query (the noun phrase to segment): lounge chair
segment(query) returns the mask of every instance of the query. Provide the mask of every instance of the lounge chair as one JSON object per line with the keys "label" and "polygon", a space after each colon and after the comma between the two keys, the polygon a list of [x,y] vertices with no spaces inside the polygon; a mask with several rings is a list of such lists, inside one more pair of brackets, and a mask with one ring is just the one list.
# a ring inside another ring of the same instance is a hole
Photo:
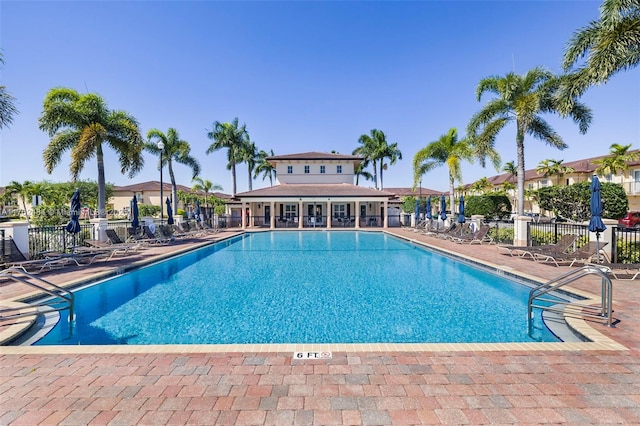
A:
{"label": "lounge chair", "polygon": [[539,253],[545,255],[553,255],[566,253],[568,249],[574,245],[579,238],[579,236],[575,234],[565,234],[560,237],[556,243],[537,246],[525,246],[503,245],[497,246],[498,250],[505,250],[512,256],[516,255],[522,257],[529,255],[533,259],[535,259],[535,253]]}
{"label": "lounge chair", "polygon": [[585,245],[570,253],[562,253],[551,255],[540,253],[533,253],[535,260],[541,262],[551,262],[558,266],[565,265],[572,266],[576,263],[590,263],[591,258],[595,256],[598,250],[600,250],[608,244],[608,242],[602,242],[598,243],[595,241],[590,241]]}
{"label": "lounge chair", "polygon": [[634,280],[640,276],[640,263],[613,263],[606,261],[602,261],[599,263],[589,263],[589,265],[599,268],[609,275],[613,278],[619,280]]}
{"label": "lounge chair", "polygon": [[142,227],[143,233],[143,237],[139,241],[146,242],[152,244],[166,244],[172,241],[172,238],[159,237],[153,232],[149,226],[145,225]]}
{"label": "lounge chair", "polygon": [[447,226],[439,226],[437,219],[431,226],[430,228],[426,229],[423,233],[426,235],[435,236],[444,235],[450,233],[456,227],[456,223],[453,222]]}
{"label": "lounge chair", "polygon": [[481,225],[478,230],[474,233],[460,237],[455,237],[451,239],[455,242],[462,244],[481,244],[486,243],[490,244],[493,242],[493,238],[487,234],[490,230],[490,226],[486,225]]}

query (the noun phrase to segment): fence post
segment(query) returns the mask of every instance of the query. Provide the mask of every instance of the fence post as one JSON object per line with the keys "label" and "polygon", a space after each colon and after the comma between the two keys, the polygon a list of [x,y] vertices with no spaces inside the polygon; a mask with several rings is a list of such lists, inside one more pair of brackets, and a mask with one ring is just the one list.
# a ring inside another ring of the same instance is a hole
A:
{"label": "fence post", "polygon": [[532,218],[528,216],[517,216],[514,220],[514,240],[513,244],[517,246],[528,246],[528,240],[527,229],[528,223],[532,221]]}
{"label": "fence post", "polygon": [[93,226],[93,239],[100,241],[106,241],[107,239],[105,231],[108,227],[108,220],[105,218],[98,218],[94,219],[90,219],[90,222]]}
{"label": "fence post", "polygon": [[28,231],[29,227],[27,222],[4,222],[0,224],[0,229],[3,229],[5,232],[5,238],[11,237],[15,242],[17,247],[25,256],[25,257],[29,258],[29,238]]}
{"label": "fence post", "polygon": [[[613,240],[613,234],[612,230],[614,226],[617,226],[618,222],[613,219],[603,219],[603,223],[605,224],[606,228],[604,232],[600,233],[600,237],[599,240],[601,245],[605,242],[609,243],[602,249],[608,258],[609,260],[613,261],[613,246],[615,242]],[[596,233],[593,232],[589,232],[589,241],[596,241]],[[586,224],[588,225],[588,221]]]}

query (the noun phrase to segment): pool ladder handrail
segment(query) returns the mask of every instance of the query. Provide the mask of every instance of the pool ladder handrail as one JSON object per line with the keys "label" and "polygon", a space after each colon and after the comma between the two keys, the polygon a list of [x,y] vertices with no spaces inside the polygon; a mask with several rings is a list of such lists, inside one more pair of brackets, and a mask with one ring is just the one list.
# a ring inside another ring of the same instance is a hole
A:
{"label": "pool ladder handrail", "polygon": [[[611,280],[604,271],[596,266],[591,265],[587,265],[570,271],[534,288],[529,292],[527,317],[530,334],[532,329],[533,308],[555,312],[567,313],[567,307],[578,308],[581,310],[572,312],[579,316],[598,319],[607,318],[606,325],[612,328],[612,284]],[[540,297],[546,294],[556,290],[581,278],[588,275],[597,275],[601,277],[601,296],[600,307],[595,307],[591,305],[580,304],[575,302],[566,302],[553,299],[547,299]],[[535,300],[550,302],[554,304],[550,306],[536,305]],[[554,307],[558,305],[565,305],[564,310]]]}
{"label": "pool ladder handrail", "polygon": [[44,313],[40,308],[47,307],[47,312],[62,311],[68,309],[70,322],[74,320],[74,304],[75,298],[73,293],[57,285],[30,273],[21,268],[12,267],[4,270],[0,271],[0,278],[9,278],[35,288],[45,293],[53,298],[53,301],[34,303],[24,302],[28,307],[10,307],[0,309],[0,321],[17,319]]}

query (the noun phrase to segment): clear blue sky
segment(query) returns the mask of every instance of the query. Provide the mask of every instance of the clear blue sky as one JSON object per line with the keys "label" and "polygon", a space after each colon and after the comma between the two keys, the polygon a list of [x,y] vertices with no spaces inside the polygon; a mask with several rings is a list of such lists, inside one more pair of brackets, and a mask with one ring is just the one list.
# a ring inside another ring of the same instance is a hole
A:
{"label": "clear blue sky", "polygon": [[[11,126],[0,134],[0,187],[12,180],[68,181],[69,177],[69,153],[50,176],[45,172],[41,154],[49,140],[37,124],[45,94],[54,86],[99,93],[112,109],[123,109],[137,117],[144,135],[150,128],[176,128],[202,164],[201,176],[231,191],[230,172],[226,170],[226,151],[204,154],[211,141],[205,136],[215,121],[230,121],[235,117],[245,123],[256,146],[280,154],[313,151],[351,153],[360,135],[377,128],[386,132],[389,142],[397,142],[404,158],[385,173],[385,187],[412,186],[412,158],[417,151],[455,126],[462,136],[469,119],[484,103],[475,99],[475,89],[481,78],[515,71],[522,74],[537,65],[559,74],[563,50],[572,33],[598,17],[599,1],[546,1],[303,2],[107,2],[54,2],[0,1],[0,43],[5,61],[0,81],[16,99],[19,112]],[[594,119],[588,134],[582,136],[573,122],[550,116],[549,121],[570,146],[562,152],[530,137],[525,140],[526,168],[534,168],[543,159],[570,161],[608,153],[611,143],[640,145],[640,81],[638,69],[617,74],[608,84],[590,89],[582,100],[593,109]],[[158,179],[157,159],[146,153],[144,170],[132,180],[120,174],[115,156],[107,152],[106,181],[119,185]],[[514,127],[502,130],[496,144],[504,162],[516,160]],[[447,170],[444,166],[424,176],[423,187],[447,191]],[[463,183],[498,174],[491,166],[484,168],[463,162]],[[175,165],[178,183],[191,186],[191,175],[187,166]],[[238,192],[247,191],[246,164],[238,167]],[[87,163],[81,179],[97,180],[95,159]],[[259,177],[253,188],[269,185]]]}

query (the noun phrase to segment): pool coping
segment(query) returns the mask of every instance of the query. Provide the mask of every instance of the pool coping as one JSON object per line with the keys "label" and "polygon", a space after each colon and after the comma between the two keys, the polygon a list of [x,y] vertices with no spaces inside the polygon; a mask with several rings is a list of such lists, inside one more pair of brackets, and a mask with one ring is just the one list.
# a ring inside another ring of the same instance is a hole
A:
{"label": "pool coping", "polygon": [[[506,351],[617,351],[629,349],[591,327],[585,319],[565,315],[564,318],[570,328],[591,341],[583,342],[530,342],[508,343],[415,343],[301,344],[202,344],[158,345],[75,345],[71,346],[59,345],[35,346],[1,346],[3,354],[21,355],[26,354],[94,354],[98,353],[119,354],[158,353],[259,353],[314,352],[473,352]],[[154,263],[239,236],[246,232],[237,232],[220,239],[208,241],[174,251],[162,254],[84,278],[70,281],[60,286],[66,288],[74,288],[104,280]],[[506,275],[512,278],[542,284],[546,280],[521,272],[516,273],[510,268],[482,260],[463,257],[449,250],[431,245],[425,242],[386,230],[368,230],[365,232],[381,232],[424,247],[463,262],[474,264],[500,275]],[[583,302],[598,303],[600,298],[591,293],[570,287],[565,287],[568,293],[584,298]],[[11,302],[28,300],[40,295],[37,291],[7,300]],[[0,341],[7,341],[5,331],[0,332]]]}

